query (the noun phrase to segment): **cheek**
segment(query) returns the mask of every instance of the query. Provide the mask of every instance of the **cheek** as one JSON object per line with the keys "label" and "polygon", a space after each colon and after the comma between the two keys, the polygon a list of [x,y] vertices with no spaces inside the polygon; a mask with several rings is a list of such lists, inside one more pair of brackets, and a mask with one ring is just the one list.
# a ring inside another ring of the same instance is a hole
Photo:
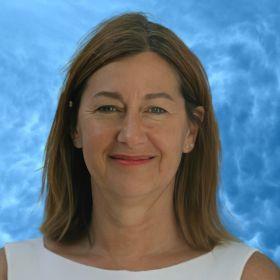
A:
{"label": "cheek", "polygon": [[175,155],[181,152],[183,141],[182,126],[178,127],[174,122],[174,124],[167,126],[161,128],[163,129],[158,130],[157,133],[153,133],[154,137],[158,138],[157,142],[161,144],[162,150],[172,154]]}
{"label": "cheek", "polygon": [[106,152],[106,147],[108,147],[112,140],[112,130],[104,128],[104,126],[92,125],[88,125],[87,127],[83,127],[83,133],[82,137],[83,147],[83,154],[85,163],[90,173],[92,173],[96,168],[100,168],[100,166],[104,160],[103,159]]}
{"label": "cheek", "polygon": [[178,167],[180,163],[183,151],[184,139],[184,135],[182,132],[182,127],[176,127],[175,125],[171,127],[170,126],[168,131],[166,132],[164,137],[163,138],[163,134],[160,139],[162,148],[164,155],[168,160],[167,161],[169,165],[170,163],[170,167],[176,166]]}
{"label": "cheek", "polygon": [[110,137],[109,137],[112,133],[112,127],[102,123],[92,120],[90,120],[84,124],[82,128],[83,134],[83,145],[87,146],[91,146],[92,149],[96,146],[100,146],[101,145],[110,139]]}
{"label": "cheek", "polygon": [[[156,133],[151,133],[149,138],[154,146],[156,147],[160,154],[161,158],[161,167],[162,171],[169,168],[173,169],[173,166],[179,165],[183,151],[183,146],[184,142],[183,139],[182,128],[177,128],[173,125],[160,130],[157,130]],[[169,170],[174,173],[174,170]]]}

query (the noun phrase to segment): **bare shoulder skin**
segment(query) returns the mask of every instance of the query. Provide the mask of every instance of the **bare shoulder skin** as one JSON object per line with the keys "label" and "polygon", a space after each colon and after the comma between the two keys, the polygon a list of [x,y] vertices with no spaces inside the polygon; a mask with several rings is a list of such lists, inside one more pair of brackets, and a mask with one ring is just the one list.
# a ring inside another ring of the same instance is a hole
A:
{"label": "bare shoulder skin", "polygon": [[1,248],[0,251],[0,280],[5,280],[9,279],[7,277],[7,262],[4,248]]}
{"label": "bare shoulder skin", "polygon": [[265,255],[259,252],[254,252],[247,262],[243,271],[242,275],[241,280],[261,280],[265,279],[276,280],[280,280],[280,271],[278,266],[270,259]]}

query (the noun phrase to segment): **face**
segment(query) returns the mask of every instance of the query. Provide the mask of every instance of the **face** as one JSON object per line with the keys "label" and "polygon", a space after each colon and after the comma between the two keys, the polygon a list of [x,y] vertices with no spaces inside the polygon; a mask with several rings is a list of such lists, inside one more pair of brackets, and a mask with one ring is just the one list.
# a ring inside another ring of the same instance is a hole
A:
{"label": "face", "polygon": [[[82,148],[84,159],[92,180],[93,185],[120,196],[127,197],[138,196],[162,189],[174,183],[175,175],[179,165],[182,153],[191,151],[187,144],[194,143],[195,132],[191,128],[185,111],[184,100],[179,91],[179,84],[177,74],[166,61],[156,54],[151,52],[146,52],[111,63],[101,68],[92,75],[88,81],[88,85],[83,93],[78,114],[78,121],[75,134],[73,135],[74,145],[78,148]],[[150,155],[155,157],[144,164],[137,165],[124,165],[111,158],[111,154],[144,155]],[[158,95],[148,95],[155,93],[166,93],[170,98]],[[106,96],[97,93],[104,92],[114,92]],[[116,96],[117,91],[119,98],[112,98]]]}

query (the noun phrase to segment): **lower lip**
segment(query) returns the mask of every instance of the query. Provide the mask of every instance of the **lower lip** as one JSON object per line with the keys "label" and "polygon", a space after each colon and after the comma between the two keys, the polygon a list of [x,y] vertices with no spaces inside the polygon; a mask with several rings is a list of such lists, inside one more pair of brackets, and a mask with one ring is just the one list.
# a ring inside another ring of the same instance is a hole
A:
{"label": "lower lip", "polygon": [[149,162],[154,158],[139,160],[130,160],[118,159],[110,158],[117,162],[124,165],[139,165],[144,164]]}

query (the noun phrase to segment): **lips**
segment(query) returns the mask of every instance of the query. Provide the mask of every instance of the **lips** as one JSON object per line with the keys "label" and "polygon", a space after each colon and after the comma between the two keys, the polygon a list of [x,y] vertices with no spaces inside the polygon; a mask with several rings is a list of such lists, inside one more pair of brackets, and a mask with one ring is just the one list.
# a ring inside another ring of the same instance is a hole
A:
{"label": "lips", "polygon": [[112,157],[110,158],[116,159],[131,160],[141,160],[154,158],[154,156],[148,155],[137,156],[121,155],[113,155],[109,157]]}

